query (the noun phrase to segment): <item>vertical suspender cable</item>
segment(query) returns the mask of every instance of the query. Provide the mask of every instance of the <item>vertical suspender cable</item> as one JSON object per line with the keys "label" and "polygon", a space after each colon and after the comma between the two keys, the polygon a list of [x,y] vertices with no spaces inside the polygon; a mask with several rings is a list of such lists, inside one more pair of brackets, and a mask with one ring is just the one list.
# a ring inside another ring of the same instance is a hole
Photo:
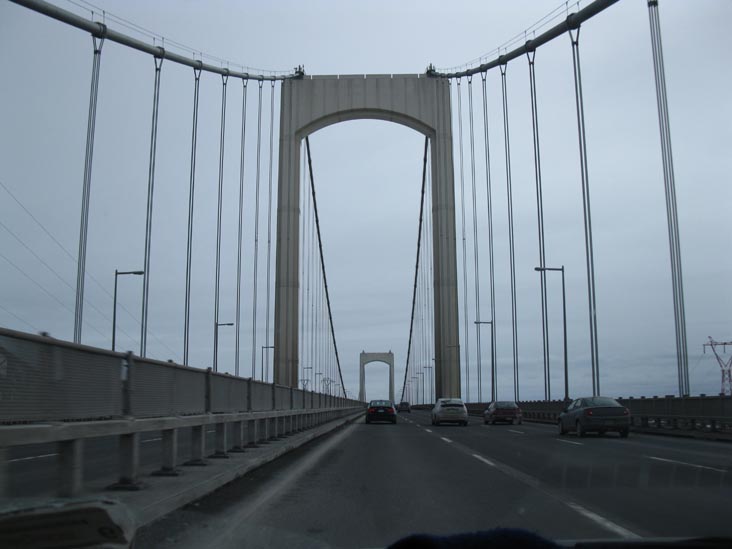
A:
{"label": "vertical suspender cable", "polygon": [[[487,74],[481,72],[482,86],[483,114],[484,135],[486,184],[487,200],[487,214],[489,245],[489,279],[491,302],[491,322],[490,326],[491,334],[491,401],[495,401],[497,397],[496,383],[497,379],[496,373],[496,348],[495,350],[496,336],[495,291],[493,233],[492,198],[492,184],[490,164],[489,129],[488,120],[487,101],[486,80]],[[516,391],[515,397],[518,401],[518,395]],[[516,390],[517,392],[517,384],[515,383]]]}
{"label": "vertical suspender cable", "polygon": [[424,207],[424,200],[426,183],[427,163],[427,157],[429,138],[425,136],[425,142],[423,162],[423,170],[421,196],[418,234],[417,249],[415,265],[415,273],[413,287],[412,306],[408,344],[404,379],[401,396],[401,401],[405,400],[405,394],[409,372],[411,354],[417,293],[418,275],[420,260],[420,256]]}
{"label": "vertical suspender cable", "polygon": [[568,29],[572,45],[574,77],[578,131],[581,177],[583,199],[584,227],[586,254],[586,264],[588,287],[588,297],[592,374],[593,396],[600,395],[599,370],[599,359],[597,335],[596,304],[595,291],[594,258],[592,236],[591,216],[585,129],[582,86],[579,51],[578,45],[580,29],[578,25],[575,29]]}
{"label": "vertical suspender cable", "polygon": [[140,357],[146,357],[147,330],[148,305],[150,270],[150,262],[153,206],[156,147],[158,120],[160,79],[163,57],[153,57],[155,67],[154,88],[151,130],[147,204],[144,263],[142,307],[141,338]]}
{"label": "vertical suspender cable", "polygon": [[[473,108],[472,81],[472,76],[468,76],[469,119],[471,168],[472,190],[473,241],[474,249],[474,276],[476,317],[476,321],[480,321],[480,282],[479,259],[476,185],[474,131]],[[482,402],[482,383],[481,360],[481,341],[480,324],[475,323],[476,333],[477,367],[478,398],[478,402]]]}
{"label": "vertical suspender cable", "polygon": [[195,172],[197,148],[197,137],[199,94],[201,68],[194,68],[194,89],[193,112],[191,144],[190,177],[189,189],[188,222],[186,263],[185,313],[184,314],[184,335],[183,364],[188,366],[189,358],[190,314],[191,276],[192,254],[193,223],[195,187]]}
{"label": "vertical suspender cable", "polygon": [[519,401],[519,385],[518,352],[517,317],[515,261],[513,211],[512,198],[512,187],[509,126],[507,96],[506,72],[507,64],[500,65],[502,89],[504,131],[507,195],[510,263],[511,296],[512,306],[512,335],[513,355],[514,377],[514,400]]}
{"label": "vertical suspender cable", "polygon": [[650,28],[659,119],[668,227],[675,323],[679,396],[690,395],[688,365],[688,358],[681,256],[674,174],[668,106],[659,14],[657,0],[648,0]]}
{"label": "vertical suspender cable", "polygon": [[549,357],[549,330],[547,316],[547,297],[545,263],[545,241],[543,207],[543,198],[541,172],[537,101],[535,71],[535,58],[536,50],[530,50],[527,54],[529,68],[533,142],[535,179],[536,184],[537,218],[539,250],[540,281],[543,349],[545,394],[545,400],[551,400],[551,385]]}
{"label": "vertical suspender cable", "polygon": [[261,142],[262,88],[264,82],[260,79],[258,83],[259,88],[258,93],[258,123],[257,136],[256,157],[255,198],[254,244],[253,277],[252,327],[252,378],[256,377],[256,358],[257,353],[256,344],[257,293],[258,256],[259,216],[259,196],[260,184]]}
{"label": "vertical suspender cable", "polygon": [[[266,299],[265,341],[267,347],[265,348],[267,369],[269,365],[269,339],[270,317],[271,258],[272,208],[273,163],[273,144],[274,122],[274,110],[275,80],[271,81],[270,100],[270,121],[269,144],[269,171],[268,194],[267,240],[267,266]],[[273,381],[275,380],[273,371]]]}
{"label": "vertical suspender cable", "polygon": [[228,79],[228,74],[223,74],[222,80],[221,116],[220,129],[220,144],[218,190],[217,215],[216,250],[215,279],[214,330],[213,361],[213,372],[218,371],[217,363],[218,361],[218,339],[220,288],[220,275],[221,237],[222,211],[223,189],[223,179],[225,143],[226,96]]}
{"label": "vertical suspender cable", "polygon": [[242,254],[244,187],[245,155],[247,102],[248,81],[242,78],[242,102],[241,133],[240,144],[241,142],[240,159],[239,186],[238,231],[237,244],[236,307],[236,319],[235,324],[236,328],[235,343],[235,375],[239,377],[240,363],[240,336],[241,314],[241,272]]}
{"label": "vertical suspender cable", "polygon": [[311,372],[313,391],[317,390],[316,381],[317,383],[316,374],[317,370],[315,350],[315,336],[316,338],[315,323],[316,318],[315,309],[316,285],[316,264],[314,259],[315,235],[315,225],[312,213],[312,196],[310,196],[311,217],[309,230],[310,234],[310,240],[308,256],[310,276],[308,291],[309,295],[310,331],[309,337],[310,341],[310,358]]}
{"label": "vertical suspender cable", "polygon": [[106,26],[100,24],[102,29],[102,36],[99,40],[93,35],[93,60],[88,118],[82,198],[79,245],[79,251],[77,261],[77,277],[74,334],[74,343],[81,343],[83,315],[84,292],[85,272],[90,190],[93,159],[93,152],[100,67],[101,54]]}
{"label": "vertical suspender cable", "polygon": [[319,253],[320,258],[321,272],[323,280],[323,286],[327,307],[331,335],[333,339],[334,350],[341,388],[344,392],[345,391],[335,335],[333,323],[333,319],[328,290],[327,279],[324,260],[322,243],[317,206],[317,201],[315,192],[311,154],[310,153],[309,139],[305,137],[306,146],[312,198]]}
{"label": "vertical suspender cable", "polygon": [[457,83],[458,114],[459,140],[460,174],[461,210],[462,236],[463,290],[463,317],[464,321],[465,355],[466,397],[466,401],[470,401],[469,335],[468,328],[467,276],[467,258],[466,243],[465,220],[464,167],[463,140],[462,105],[461,94],[461,78],[458,78]]}

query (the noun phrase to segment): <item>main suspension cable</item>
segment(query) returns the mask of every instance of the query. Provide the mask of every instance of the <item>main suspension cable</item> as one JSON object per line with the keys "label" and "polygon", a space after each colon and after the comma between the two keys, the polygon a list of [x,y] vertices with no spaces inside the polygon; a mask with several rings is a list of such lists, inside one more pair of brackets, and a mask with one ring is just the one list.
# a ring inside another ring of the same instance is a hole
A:
{"label": "main suspension cable", "polygon": [[345,392],[345,390],[334,329],[332,311],[328,289],[327,278],[324,259],[316,196],[314,184],[312,161],[309,142],[309,138],[305,137],[310,179],[310,183],[317,236],[324,292],[327,305],[328,317],[338,372],[341,385],[341,389]]}
{"label": "main suspension cable", "polygon": [[409,369],[411,355],[414,323],[417,295],[417,287],[419,270],[422,233],[422,228],[424,209],[424,202],[427,167],[427,155],[429,142],[429,138],[425,136],[425,141],[423,161],[423,166],[422,183],[418,232],[417,248],[415,266],[415,271],[413,287],[412,306],[410,321],[410,327],[404,379],[401,396],[401,401],[405,400],[405,393],[410,367]]}

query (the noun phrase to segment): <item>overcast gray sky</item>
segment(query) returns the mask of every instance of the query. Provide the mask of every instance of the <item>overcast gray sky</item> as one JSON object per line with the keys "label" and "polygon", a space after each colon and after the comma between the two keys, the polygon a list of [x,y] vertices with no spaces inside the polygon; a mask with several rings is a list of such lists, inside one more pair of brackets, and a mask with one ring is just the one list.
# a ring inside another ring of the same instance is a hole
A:
{"label": "overcast gray sky", "polygon": [[[614,396],[672,394],[677,386],[667,229],[647,7],[642,0],[623,0],[581,27],[581,49],[596,264],[600,364],[603,393]],[[72,339],[75,274],[92,49],[89,35],[3,0],[0,13],[0,325],[26,331],[47,331],[59,338]],[[491,51],[557,7],[558,1],[346,2],[95,1],[96,5],[164,36],[234,63],[283,71],[302,64],[308,74],[421,73],[429,63],[449,68]],[[333,125],[312,135],[311,142],[331,294],[346,389],[357,393],[359,351],[394,351],[400,388],[406,355],[424,137],[408,128],[385,122],[357,121]],[[732,19],[732,4],[724,0],[662,0],[660,6],[678,197],[692,394],[719,392],[719,366],[701,347],[708,337],[731,340],[730,237],[732,115],[727,40]],[[110,347],[113,270],[142,269],[152,92],[152,58],[108,42],[102,55],[88,250],[84,343]],[[537,52],[538,103],[543,169],[547,265],[566,265],[571,394],[591,392],[583,232],[570,42],[562,36]],[[181,360],[193,71],[167,62],[163,65],[153,228],[148,355]],[[508,66],[522,398],[543,398],[535,203],[527,62],[519,58]],[[203,74],[201,88],[193,276],[191,364],[204,367],[211,362],[218,146],[221,82],[219,76]],[[489,124],[495,212],[496,304],[499,398],[511,397],[512,372],[506,198],[499,74],[488,73]],[[221,322],[234,320],[241,82],[230,79],[227,118]],[[140,279],[120,279],[119,344],[123,349],[139,349]],[[255,164],[256,85],[249,91],[244,258],[252,257]],[[561,396],[561,289],[559,277],[548,277],[553,396]],[[264,295],[270,87],[264,84],[260,266],[260,297]],[[482,319],[489,316],[484,173],[477,170]],[[242,353],[245,376],[251,365],[252,266],[247,258],[243,275]],[[386,397],[387,366],[375,364],[367,372],[367,398]],[[234,329],[221,328],[220,369],[233,372]],[[472,227],[468,219],[468,295],[472,295]],[[258,346],[264,344],[264,300],[260,300]],[[482,135],[482,114],[476,94],[476,135]],[[471,328],[471,377],[475,380],[475,338]],[[55,0],[60,7],[83,14],[76,4]],[[482,141],[478,140],[476,166],[483,166]],[[484,369],[488,358],[487,329],[483,338]],[[27,213],[32,214],[59,242],[54,242]],[[459,189],[459,161],[455,150],[456,185]],[[469,317],[476,318],[474,303],[468,300]]]}

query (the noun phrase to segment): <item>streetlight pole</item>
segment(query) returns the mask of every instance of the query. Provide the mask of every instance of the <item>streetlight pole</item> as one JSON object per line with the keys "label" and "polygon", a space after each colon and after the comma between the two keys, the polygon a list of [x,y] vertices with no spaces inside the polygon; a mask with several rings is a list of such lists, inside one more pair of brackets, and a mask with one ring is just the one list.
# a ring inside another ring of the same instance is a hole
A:
{"label": "streetlight pole", "polygon": [[[415,402],[419,402],[419,384],[417,383],[415,383],[415,394],[416,392],[415,398]],[[412,379],[417,381],[418,383],[418,376],[414,375],[416,376],[412,376]]]}
{"label": "streetlight pole", "polygon": [[213,371],[216,372],[218,371],[217,365],[218,357],[218,328],[221,326],[233,326],[234,324],[233,322],[227,323],[223,323],[215,322],[214,331],[214,339],[213,362]]}
{"label": "streetlight pole", "polygon": [[145,271],[119,271],[115,269],[113,308],[113,315],[112,338],[112,351],[115,351],[116,341],[116,321],[117,299],[117,284],[118,276],[123,275],[143,275]]}
{"label": "streetlight pole", "polygon": [[[264,370],[264,350],[267,349],[274,349],[274,346],[262,346],[261,349],[261,364],[260,368],[262,379],[262,381],[266,381],[266,378]],[[267,365],[268,367],[268,363],[267,361]]]}
{"label": "streetlight pole", "polygon": [[557,271],[561,272],[562,280],[562,292],[563,314],[563,328],[564,350],[564,385],[565,393],[564,397],[565,401],[569,401],[568,382],[568,363],[567,340],[567,327],[566,304],[565,270],[563,265],[559,268],[539,267],[535,267],[535,271],[539,272],[544,271]]}
{"label": "streetlight pole", "polygon": [[425,386],[424,375],[424,371],[417,372],[419,373],[417,374],[420,375],[422,379],[422,404],[425,404]]}
{"label": "streetlight pole", "polygon": [[479,325],[484,324],[491,325],[491,402],[493,402],[497,399],[496,382],[496,377],[494,356],[493,349],[494,343],[494,339],[493,320],[489,321],[475,321],[474,324]]}

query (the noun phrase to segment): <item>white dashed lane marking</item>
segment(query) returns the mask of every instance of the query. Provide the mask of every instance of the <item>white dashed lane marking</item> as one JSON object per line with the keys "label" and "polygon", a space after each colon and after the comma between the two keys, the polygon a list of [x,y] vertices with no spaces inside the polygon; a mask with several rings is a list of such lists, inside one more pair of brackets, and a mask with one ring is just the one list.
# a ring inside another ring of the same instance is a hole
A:
{"label": "white dashed lane marking", "polygon": [[701,465],[670,459],[653,456],[643,456],[649,459],[657,461],[666,462],[682,465],[696,468],[710,470],[722,473],[726,473],[726,470],[707,466]]}
{"label": "white dashed lane marking", "polygon": [[449,439],[444,437],[440,437],[442,440],[448,443],[452,443],[452,440]]}
{"label": "white dashed lane marking", "polygon": [[583,445],[583,443],[576,442],[562,439],[556,439],[557,441],[568,444],[579,445]]}

